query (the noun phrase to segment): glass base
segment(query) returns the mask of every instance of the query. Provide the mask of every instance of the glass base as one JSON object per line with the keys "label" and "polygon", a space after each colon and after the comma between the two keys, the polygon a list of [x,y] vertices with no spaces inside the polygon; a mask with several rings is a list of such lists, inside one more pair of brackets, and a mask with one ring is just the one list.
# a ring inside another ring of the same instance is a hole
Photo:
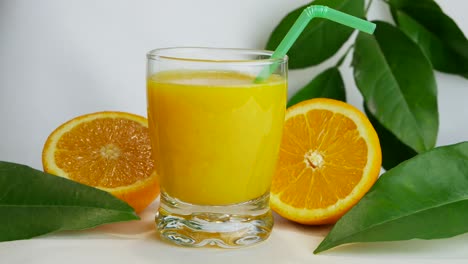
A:
{"label": "glass base", "polygon": [[161,191],[161,197],[159,211],[156,217],[157,228],[162,239],[178,245],[192,247],[209,247],[238,248],[252,245],[265,240],[269,237],[273,224],[273,219],[271,211],[269,207],[269,193],[257,198],[243,203],[219,206],[215,206],[195,205],[183,202],[172,197]]}

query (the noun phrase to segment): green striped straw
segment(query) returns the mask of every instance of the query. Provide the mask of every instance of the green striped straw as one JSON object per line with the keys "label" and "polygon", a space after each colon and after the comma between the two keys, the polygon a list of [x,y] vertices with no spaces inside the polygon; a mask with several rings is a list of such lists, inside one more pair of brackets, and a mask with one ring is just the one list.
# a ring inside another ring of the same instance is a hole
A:
{"label": "green striped straw", "polygon": [[[271,58],[275,59],[284,57],[299,36],[311,20],[316,17],[323,18],[336,22],[372,35],[376,26],[375,24],[368,21],[350,15],[328,7],[319,5],[312,5],[304,9],[304,10],[288,32],[272,55]],[[267,79],[275,71],[278,66],[278,63],[274,63],[263,68],[259,75],[255,78],[255,83],[261,82]]]}

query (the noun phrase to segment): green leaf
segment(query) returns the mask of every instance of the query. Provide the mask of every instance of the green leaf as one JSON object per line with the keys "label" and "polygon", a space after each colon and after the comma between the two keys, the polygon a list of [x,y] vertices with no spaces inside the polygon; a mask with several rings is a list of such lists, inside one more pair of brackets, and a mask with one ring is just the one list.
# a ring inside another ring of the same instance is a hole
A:
{"label": "green leaf", "polygon": [[389,131],[383,127],[369,111],[364,104],[364,109],[368,118],[378,134],[382,153],[382,167],[388,171],[402,162],[411,158],[418,154],[412,149],[404,144]]}
{"label": "green leaf", "polygon": [[400,29],[419,45],[424,53],[430,60],[435,69],[443,72],[457,74],[468,78],[468,40],[454,21],[444,13],[437,3],[431,0],[389,0],[392,7],[392,14]]}
{"label": "green leaf", "polygon": [[0,241],[6,241],[30,238],[59,230],[79,230],[93,227],[107,223],[139,219],[129,205],[106,192],[60,177],[47,174],[24,165],[0,161]]}
{"label": "green leaf", "polygon": [[[334,55],[349,37],[352,33],[354,29],[320,18],[314,18],[305,29],[288,52],[290,69],[303,68],[319,64]],[[271,50],[275,50],[278,45],[304,9],[312,4],[319,5],[324,5],[358,17],[364,17],[364,0],[316,0],[311,3],[297,9],[288,14],[273,31],[266,45],[266,49]]]}
{"label": "green leaf", "polygon": [[419,155],[401,164],[382,175],[368,193],[346,214],[340,219],[313,253],[318,253],[343,244],[357,242],[390,241],[414,239],[430,239],[447,238],[468,232],[468,141],[460,144],[437,148]]}
{"label": "green leaf", "polygon": [[437,87],[431,64],[416,44],[397,28],[385,22],[376,21],[377,29],[373,36],[361,32],[357,38],[353,58],[354,78],[358,87],[364,98],[366,106],[371,114],[388,130],[402,142],[419,153],[433,148],[436,142],[438,126]]}
{"label": "green leaf", "polygon": [[340,73],[337,67],[333,67],[326,70],[315,77],[312,81],[302,88],[295,94],[292,97],[289,101],[287,107],[291,106],[302,101],[314,98],[322,97],[335,99],[343,101],[346,101],[345,87]]}

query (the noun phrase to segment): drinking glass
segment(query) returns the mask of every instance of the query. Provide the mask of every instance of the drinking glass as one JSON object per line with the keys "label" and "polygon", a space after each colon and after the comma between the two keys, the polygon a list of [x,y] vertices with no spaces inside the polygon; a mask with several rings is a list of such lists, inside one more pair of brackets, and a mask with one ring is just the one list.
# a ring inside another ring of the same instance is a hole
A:
{"label": "drinking glass", "polygon": [[[287,58],[271,58],[272,52],[259,50],[208,48],[164,48],[150,51],[147,55],[147,107],[152,150],[161,189],[160,205],[156,220],[158,232],[163,239],[180,245],[197,247],[212,246],[235,248],[253,244],[267,239],[273,226],[273,220],[269,205],[269,190],[279,151],[287,97]],[[255,78],[266,67],[271,67],[273,74],[266,80],[260,81]]]}

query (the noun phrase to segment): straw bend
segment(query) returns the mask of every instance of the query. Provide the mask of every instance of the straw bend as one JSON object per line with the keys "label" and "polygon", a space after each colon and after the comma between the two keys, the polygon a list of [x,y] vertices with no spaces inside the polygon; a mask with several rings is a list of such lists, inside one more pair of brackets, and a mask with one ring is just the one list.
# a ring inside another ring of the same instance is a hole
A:
{"label": "straw bend", "polygon": [[309,19],[313,19],[315,17],[324,18],[347,26],[372,35],[375,30],[376,25],[375,24],[357,17],[344,13],[326,6],[317,5],[313,5],[304,9],[303,13],[307,15]]}
{"label": "straw bend", "polygon": [[309,18],[318,17],[325,17],[328,15],[326,15],[329,10],[330,9],[326,6],[317,5],[313,5],[308,7],[303,11]]}

